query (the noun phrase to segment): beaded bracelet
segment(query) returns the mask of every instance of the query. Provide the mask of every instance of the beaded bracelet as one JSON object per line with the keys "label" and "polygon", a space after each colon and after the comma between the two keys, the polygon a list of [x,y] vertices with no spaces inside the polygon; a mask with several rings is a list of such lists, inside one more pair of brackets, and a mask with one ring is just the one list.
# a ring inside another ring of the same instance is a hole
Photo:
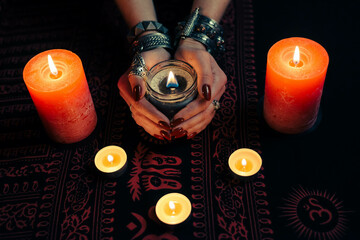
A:
{"label": "beaded bracelet", "polygon": [[223,35],[223,30],[221,26],[214,20],[198,13],[201,11],[197,7],[187,19],[186,21],[179,22],[175,32],[177,32],[174,45],[177,46],[180,40],[180,39],[191,38],[195,40],[204,44],[208,52],[213,55],[217,55],[221,52],[225,51]]}

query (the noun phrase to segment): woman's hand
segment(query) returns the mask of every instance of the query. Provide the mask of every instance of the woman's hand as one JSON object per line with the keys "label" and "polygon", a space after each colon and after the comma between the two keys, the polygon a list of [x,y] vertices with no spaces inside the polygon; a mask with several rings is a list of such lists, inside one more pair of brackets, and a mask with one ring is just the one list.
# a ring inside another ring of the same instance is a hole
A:
{"label": "woman's hand", "polygon": [[215,114],[215,109],[213,103],[214,100],[219,100],[225,91],[226,87],[227,78],[225,74],[218,65],[216,61],[209,52],[208,53],[204,45],[190,38],[181,41],[175,55],[175,58],[186,62],[193,66],[197,73],[198,77],[198,90],[199,94],[198,97],[175,115],[171,125],[173,127],[172,136],[176,138],[177,136],[182,135],[182,137],[185,131],[190,139],[206,128],[213,118]]}
{"label": "woman's hand", "polygon": [[[138,125],[142,126],[146,132],[159,139],[171,139],[170,134],[170,123],[169,119],[149,102],[144,98],[146,90],[146,85],[144,80],[141,76],[133,75],[128,76],[130,69],[122,75],[118,81],[118,87],[120,91],[120,94],[129,106],[132,113],[132,116]],[[152,50],[141,53],[147,67],[149,69],[153,66],[159,62],[166,60],[170,58],[170,54],[163,48],[157,48]]]}

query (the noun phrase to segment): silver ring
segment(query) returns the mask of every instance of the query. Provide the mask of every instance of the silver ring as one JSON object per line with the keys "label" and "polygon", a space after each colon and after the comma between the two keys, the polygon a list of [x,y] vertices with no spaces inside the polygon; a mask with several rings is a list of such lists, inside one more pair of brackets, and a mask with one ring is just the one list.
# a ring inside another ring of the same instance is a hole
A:
{"label": "silver ring", "polygon": [[213,104],[215,112],[216,111],[219,109],[220,109],[221,106],[219,101],[217,100],[213,100],[212,104]]}
{"label": "silver ring", "polygon": [[138,53],[134,55],[133,60],[131,64],[131,69],[128,75],[128,77],[134,75],[135,75],[139,76],[143,78],[147,75],[148,69],[146,66],[145,61],[141,55],[142,54]]}

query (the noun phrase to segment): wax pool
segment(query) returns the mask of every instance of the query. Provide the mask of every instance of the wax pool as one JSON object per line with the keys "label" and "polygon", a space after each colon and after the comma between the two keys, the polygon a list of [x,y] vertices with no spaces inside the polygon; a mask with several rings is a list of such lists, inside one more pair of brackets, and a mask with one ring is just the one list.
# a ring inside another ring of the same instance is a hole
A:
{"label": "wax pool", "polygon": [[[304,132],[312,127],[316,121],[320,104],[323,88],[325,78],[329,61],[328,55],[325,49],[319,44],[309,39],[296,37],[284,39],[274,44],[270,49],[268,53],[266,73],[264,104],[264,117],[269,126],[282,133],[293,134]],[[300,55],[300,59],[298,63],[294,63],[293,58],[296,46],[298,46]]]}
{"label": "wax pool", "polygon": [[[43,52],[32,58],[26,65],[23,72],[23,78],[38,112],[44,126],[50,137],[54,140],[61,143],[72,143],[77,142],[87,137],[94,129],[97,122],[97,118],[93,102],[80,58],[71,51],[60,49],[56,49]],[[55,76],[50,70],[48,59],[50,55],[58,71]]]}

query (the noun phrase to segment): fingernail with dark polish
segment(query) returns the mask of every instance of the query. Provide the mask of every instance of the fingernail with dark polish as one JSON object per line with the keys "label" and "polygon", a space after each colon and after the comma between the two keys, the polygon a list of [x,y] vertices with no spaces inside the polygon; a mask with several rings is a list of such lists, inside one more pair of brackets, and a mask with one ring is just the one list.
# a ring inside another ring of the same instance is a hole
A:
{"label": "fingernail with dark polish", "polygon": [[184,122],[184,119],[183,118],[180,118],[173,120],[170,124],[171,127],[173,128],[177,126],[183,122]]}
{"label": "fingernail with dark polish", "polygon": [[170,131],[171,129],[171,128],[168,123],[167,123],[163,121],[159,121],[158,125],[166,130]]}
{"label": "fingernail with dark polish", "polygon": [[141,87],[140,85],[136,85],[133,89],[133,96],[135,100],[135,101],[139,101],[141,96]]}
{"label": "fingernail with dark polish", "polygon": [[182,129],[184,128],[179,127],[181,128],[177,128],[175,129],[171,132],[171,136],[175,136],[180,134],[185,131]]}
{"label": "fingernail with dark polish", "polygon": [[202,88],[202,92],[205,99],[205,100],[209,101],[211,98],[211,90],[209,85],[208,84],[204,84]]}
{"label": "fingernail with dark polish", "polygon": [[193,133],[189,135],[188,135],[187,139],[191,139],[195,137],[197,134],[195,131],[194,133]]}
{"label": "fingernail with dark polish", "polygon": [[154,133],[154,137],[160,140],[164,140],[164,138],[162,136],[155,134]]}
{"label": "fingernail with dark polish", "polygon": [[160,132],[161,136],[170,141],[171,141],[171,137],[169,133],[163,130],[161,131]]}
{"label": "fingernail with dark polish", "polygon": [[187,131],[182,131],[181,133],[173,137],[176,139],[183,137],[187,134]]}

